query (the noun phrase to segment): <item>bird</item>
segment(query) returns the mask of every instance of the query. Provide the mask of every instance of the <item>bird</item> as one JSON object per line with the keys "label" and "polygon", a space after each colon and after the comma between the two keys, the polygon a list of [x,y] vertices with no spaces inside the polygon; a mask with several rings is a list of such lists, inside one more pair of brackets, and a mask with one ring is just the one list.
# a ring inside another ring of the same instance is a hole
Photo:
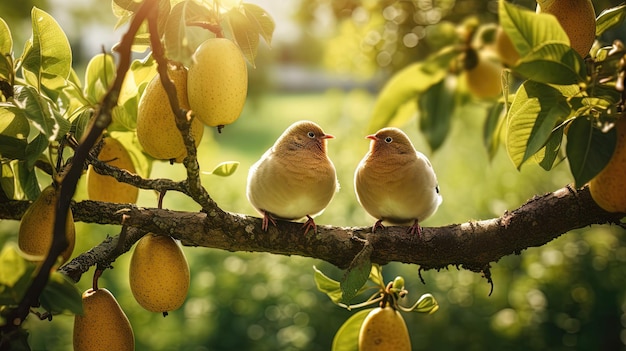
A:
{"label": "bird", "polygon": [[374,134],[366,136],[370,141],[369,150],[357,166],[354,176],[354,184],[357,200],[366,211],[377,220],[372,229],[373,234],[377,228],[384,229],[383,221],[398,225],[411,225],[407,232],[421,236],[421,228],[419,223],[435,213],[442,201],[437,178],[431,163],[425,155],[416,150],[408,136],[400,129],[393,127],[387,127],[379,130]]}
{"label": "bird", "polygon": [[303,120],[294,123],[286,129],[276,141],[248,171],[246,195],[250,203],[263,217],[262,230],[267,231],[270,222],[276,227],[276,219],[291,220],[298,220],[306,217],[307,221],[303,224],[305,236],[311,227],[317,232],[317,226],[312,218],[323,212],[339,189],[339,185],[334,165],[327,154],[327,140],[335,137],[325,133],[319,125],[311,121]]}

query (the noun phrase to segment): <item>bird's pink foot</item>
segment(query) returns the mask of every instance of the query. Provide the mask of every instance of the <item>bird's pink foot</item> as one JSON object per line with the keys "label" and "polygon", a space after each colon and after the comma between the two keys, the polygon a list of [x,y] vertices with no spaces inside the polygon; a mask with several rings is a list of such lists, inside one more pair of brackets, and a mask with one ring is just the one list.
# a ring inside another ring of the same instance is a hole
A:
{"label": "bird's pink foot", "polygon": [[407,232],[408,233],[412,235],[413,235],[417,234],[418,238],[421,238],[422,231],[418,221],[416,218],[413,225],[409,227],[409,228]]}
{"label": "bird's pink foot", "polygon": [[274,226],[276,226],[276,222],[274,218],[269,212],[263,211],[263,216],[264,214],[262,225],[262,229],[263,231],[267,231],[269,226],[270,221]]}
{"label": "bird's pink foot", "polygon": [[313,228],[315,234],[316,232],[317,234],[317,227],[312,217],[308,215],[306,217],[308,218],[306,222],[304,223],[302,227],[304,227],[304,233],[305,235],[308,233],[309,229]]}
{"label": "bird's pink foot", "polygon": [[372,233],[376,233],[375,232],[377,228],[381,228],[383,231],[385,228],[385,227],[382,223],[383,220],[381,219],[377,221],[372,228]]}

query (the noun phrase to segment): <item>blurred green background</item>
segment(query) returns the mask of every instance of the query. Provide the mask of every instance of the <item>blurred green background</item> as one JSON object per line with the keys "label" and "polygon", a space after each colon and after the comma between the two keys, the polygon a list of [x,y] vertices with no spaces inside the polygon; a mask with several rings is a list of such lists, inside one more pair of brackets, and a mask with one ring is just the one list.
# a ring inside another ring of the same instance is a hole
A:
{"label": "blurred green background", "polygon": [[[311,119],[337,138],[329,141],[329,154],[337,169],[341,188],[325,212],[316,219],[317,224],[370,226],[374,222],[356,202],[351,181],[354,169],[367,150],[366,129],[378,90],[390,75],[407,64],[430,54],[449,34],[450,26],[473,14],[483,21],[495,21],[497,1],[360,1],[252,1],[270,12],[278,24],[272,49],[261,45],[256,69],[251,69],[250,95],[241,118],[220,134],[208,129],[198,151],[201,167],[208,171],[222,161],[240,161],[236,174],[225,179],[205,174],[202,180],[212,197],[227,211],[256,215],[244,196],[247,170],[293,121]],[[420,283],[417,266],[392,263],[382,269],[387,282],[399,275],[406,277],[409,303],[430,291],[441,305],[434,315],[404,314],[415,350],[626,350],[626,251],[624,231],[616,227],[597,226],[567,233],[547,245],[504,258],[492,266],[494,292],[489,297],[490,285],[478,274],[451,267],[447,270],[422,272],[426,285]],[[100,280],[116,297],[133,325],[138,350],[329,350],[334,334],[351,313],[334,305],[324,294],[318,292],[313,281],[313,264],[338,280],[343,271],[319,260],[255,253],[233,253],[208,248],[185,248],[192,275],[190,291],[185,306],[166,317],[145,311],[133,299],[128,282],[129,253],[121,256]],[[548,173],[530,163],[517,172],[503,149],[490,161],[481,140],[486,106],[477,102],[456,113],[449,138],[437,152],[430,151],[413,117],[402,125],[418,149],[427,154],[437,172],[444,201],[438,212],[423,224],[436,226],[500,216],[505,210],[518,207],[534,195],[552,191],[572,182],[565,163]],[[110,49],[124,29],[112,30],[115,20],[108,1],[29,0],[0,3],[0,15],[10,24],[19,56],[21,44],[30,36],[29,13],[33,4],[53,14],[71,39],[77,72],[103,47]],[[34,350],[70,350],[73,316],[58,316],[51,322],[30,318],[27,324]],[[101,242],[107,235],[118,235],[119,227],[77,223],[76,255]],[[199,207],[180,194],[170,193],[163,204],[168,209],[197,211]],[[151,177],[184,178],[182,165],[154,164]],[[18,221],[0,221],[0,244],[16,240]],[[139,206],[156,206],[156,194],[141,190]],[[78,284],[82,291],[91,286],[91,270]],[[614,4],[608,1],[594,1],[597,12]],[[82,183],[75,200],[85,199]],[[530,7],[533,1],[516,1]]]}

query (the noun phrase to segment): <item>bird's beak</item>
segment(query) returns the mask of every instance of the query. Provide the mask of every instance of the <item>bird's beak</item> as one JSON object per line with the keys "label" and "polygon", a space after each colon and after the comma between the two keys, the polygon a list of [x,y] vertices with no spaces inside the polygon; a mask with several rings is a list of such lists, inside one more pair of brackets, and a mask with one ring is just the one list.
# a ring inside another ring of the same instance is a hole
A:
{"label": "bird's beak", "polygon": [[322,139],[331,139],[336,138],[332,135],[328,134],[325,134],[320,137]]}
{"label": "bird's beak", "polygon": [[364,138],[370,139],[375,141],[379,139],[375,136],[377,135],[371,134],[373,135],[368,135]]}

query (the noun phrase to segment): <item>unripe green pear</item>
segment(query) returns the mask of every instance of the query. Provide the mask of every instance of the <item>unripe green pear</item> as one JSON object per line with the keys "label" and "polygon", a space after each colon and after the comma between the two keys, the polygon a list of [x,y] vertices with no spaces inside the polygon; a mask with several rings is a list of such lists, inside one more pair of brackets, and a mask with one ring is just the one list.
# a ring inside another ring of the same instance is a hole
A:
{"label": "unripe green pear", "polygon": [[134,336],[132,328],[128,319],[114,297],[107,289],[100,288],[96,290],[89,289],[83,293],[83,315],[76,315],[74,320],[73,335],[73,341],[74,351],[109,351],[113,350],[122,351],[130,351],[134,350]]}
{"label": "unripe green pear", "polygon": [[[166,91],[161,83],[158,73],[147,85],[138,105],[137,124],[137,137],[145,152],[156,159],[167,160],[173,160],[181,163],[187,153],[182,137],[176,125],[176,117],[171,108]],[[184,67],[168,66],[168,76],[176,88],[178,102],[181,108],[186,110],[190,110],[187,93],[187,85],[188,73]],[[194,118],[191,123],[191,131],[197,148],[203,136],[204,126],[200,120]]]}
{"label": "unripe green pear", "polygon": [[[24,213],[21,220],[18,235],[18,247],[25,253],[37,257],[39,261],[43,261],[48,253],[52,244],[54,232],[54,224],[58,197],[58,193],[56,189],[52,184],[43,189],[39,196]],[[62,259],[61,264],[67,261],[71,255],[75,244],[75,229],[74,222],[71,210],[69,210],[67,216],[65,231],[66,238],[68,242],[68,246],[61,254]]]}
{"label": "unripe green pear", "polygon": [[[91,164],[87,170],[86,181],[89,200],[117,203],[136,203],[138,197],[139,189],[129,184],[120,182],[111,176],[98,174],[94,170]],[[103,138],[103,145],[98,156],[98,159],[118,168],[127,170],[132,173],[137,173],[129,153],[118,140],[110,137]]]}
{"label": "unripe green pear", "polygon": [[179,308],[185,302],[189,286],[190,279],[188,263],[181,248],[172,237],[165,235],[159,235],[148,233],[139,240],[131,257],[129,276],[129,280],[132,293],[138,303],[147,310],[155,312],[168,312]]}
{"label": "unripe green pear", "polygon": [[388,306],[383,308],[378,307],[369,312],[360,328],[358,341],[359,351],[411,351],[411,344],[408,330],[403,318],[397,310]]}
{"label": "unripe green pear", "polygon": [[199,46],[193,55],[193,62],[189,70],[188,87],[189,104],[196,116],[205,124],[209,126],[222,126],[230,124],[239,118],[244,106],[247,94],[248,76],[246,62],[240,49],[233,41],[225,38],[212,38],[207,40]]}

